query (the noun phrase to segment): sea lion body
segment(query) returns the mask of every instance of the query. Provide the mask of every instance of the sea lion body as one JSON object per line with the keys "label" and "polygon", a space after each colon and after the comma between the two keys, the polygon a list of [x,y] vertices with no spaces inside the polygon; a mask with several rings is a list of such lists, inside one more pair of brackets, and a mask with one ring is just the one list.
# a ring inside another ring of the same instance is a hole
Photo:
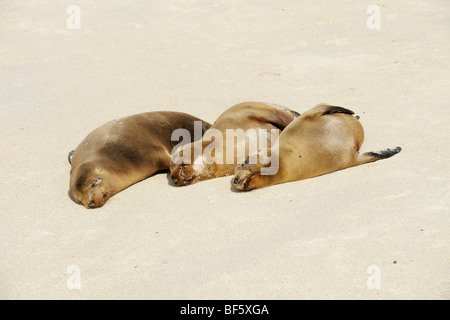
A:
{"label": "sea lion body", "polygon": [[76,149],[72,156],[68,154],[72,169],[70,181],[70,192],[75,201],[82,204],[87,208],[94,208],[101,207],[111,196],[133,184],[152,175],[157,171],[169,169],[172,148],[179,142],[170,140],[175,129],[185,129],[193,135],[195,121],[202,121],[202,132],[209,128],[210,124],[198,118],[185,113],[177,112],[160,111],[137,114],[111,121],[90,132]]}
{"label": "sea lion body", "polygon": [[236,166],[234,178],[232,184],[237,190],[248,190],[291,181],[295,181],[314,177],[346,168],[387,158],[401,151],[400,146],[393,150],[389,149],[378,152],[358,153],[364,140],[364,130],[357,118],[353,116],[353,111],[343,108],[324,104],[320,104],[304,113],[284,129],[279,138],[277,146],[272,148],[272,152],[278,152],[279,165],[277,173],[270,175],[261,175],[262,164],[248,164],[244,163]]}
{"label": "sea lion body", "polygon": [[[248,141],[248,137],[238,136],[230,136],[229,130],[233,131],[237,130],[247,133],[249,129],[258,134],[261,129],[265,130],[269,134],[273,130],[279,133],[300,114],[283,106],[260,102],[245,102],[233,106],[223,112],[204,135],[203,140],[195,143],[187,144],[182,147],[183,153],[188,149],[191,156],[188,161],[181,161],[173,156],[170,168],[172,181],[178,186],[191,184],[200,181],[234,174],[234,168],[238,162],[238,154],[237,150],[245,150],[247,154],[250,147]],[[205,151],[211,151],[215,158],[221,160],[211,163],[210,159],[206,160]],[[207,138],[213,130],[221,135],[224,139],[217,139]],[[227,138],[237,139],[231,148],[233,150],[227,150]],[[268,135],[265,144],[269,146],[274,142],[270,135]],[[231,154],[232,158],[226,158]]]}

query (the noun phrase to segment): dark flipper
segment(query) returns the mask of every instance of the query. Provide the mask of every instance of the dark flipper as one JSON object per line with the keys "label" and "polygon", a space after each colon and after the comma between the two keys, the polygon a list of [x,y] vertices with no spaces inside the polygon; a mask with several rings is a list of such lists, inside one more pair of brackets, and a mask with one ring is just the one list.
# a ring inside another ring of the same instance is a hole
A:
{"label": "dark flipper", "polygon": [[322,115],[332,114],[339,113],[343,113],[351,115],[355,114],[354,113],[354,112],[348,109],[342,107],[336,106],[329,106],[329,107]]}
{"label": "dark flipper", "polygon": [[394,149],[386,149],[381,151],[375,152],[367,152],[359,155],[357,159],[358,164],[360,164],[372,162],[383,159],[389,158],[400,152],[402,149],[401,147],[397,147]]}
{"label": "dark flipper", "polygon": [[72,161],[73,155],[75,151],[76,150],[73,150],[69,152],[68,157],[68,161],[71,165]]}
{"label": "dark flipper", "polygon": [[333,114],[340,113],[351,115],[355,114],[354,113],[354,112],[348,109],[342,107],[329,105],[327,104],[320,104],[302,114],[301,117],[302,118],[306,120],[313,120],[318,118],[324,115],[329,115]]}
{"label": "dark flipper", "polygon": [[376,158],[376,160],[389,158],[398,153],[403,149],[400,147],[396,147],[396,148],[392,150],[390,149],[386,149],[381,151],[375,152],[368,152],[364,154],[370,157]]}

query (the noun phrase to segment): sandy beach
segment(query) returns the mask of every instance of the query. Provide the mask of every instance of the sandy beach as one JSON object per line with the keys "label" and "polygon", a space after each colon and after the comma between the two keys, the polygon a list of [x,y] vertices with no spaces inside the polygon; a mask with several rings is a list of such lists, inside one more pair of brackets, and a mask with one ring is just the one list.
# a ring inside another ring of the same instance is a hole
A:
{"label": "sandy beach", "polygon": [[[209,1],[198,0],[106,1],[32,1],[0,1],[0,206],[0,299],[450,299],[450,148],[449,144],[450,96],[450,3],[446,1],[340,1],[333,6],[330,2],[285,0],[277,1],[257,0]],[[287,106],[301,113],[322,102],[345,107],[359,115],[366,134],[361,152],[400,147],[404,150],[392,158],[314,178],[247,192],[232,191],[229,176],[182,187],[174,187],[163,172],[138,183],[112,197],[101,209],[88,210],[68,197],[70,170],[67,156],[90,131],[111,120],[136,113],[161,110],[182,111],[212,122],[227,108],[242,101],[265,101]],[[367,23],[373,14],[366,10],[374,4],[379,10],[379,29]],[[78,14],[67,9],[72,5],[79,9]]]}

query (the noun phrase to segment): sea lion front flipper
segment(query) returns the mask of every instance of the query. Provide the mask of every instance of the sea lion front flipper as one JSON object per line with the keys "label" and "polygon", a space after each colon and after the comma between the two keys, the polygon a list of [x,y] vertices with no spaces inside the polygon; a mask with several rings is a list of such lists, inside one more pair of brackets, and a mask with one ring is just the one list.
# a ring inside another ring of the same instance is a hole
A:
{"label": "sea lion front flipper", "polygon": [[71,150],[68,154],[68,161],[70,165],[72,163],[72,159],[75,152],[75,150]]}
{"label": "sea lion front flipper", "polygon": [[300,113],[294,110],[292,110],[284,106],[271,103],[264,102],[260,103],[269,107],[269,108],[259,114],[257,114],[250,118],[253,118],[265,123],[270,123],[281,131],[283,131],[286,126],[292,122],[292,121],[300,116]]}
{"label": "sea lion front flipper", "polygon": [[313,120],[318,118],[324,115],[326,115],[338,113],[342,113],[352,115],[354,114],[354,112],[348,109],[338,106],[334,106],[326,104],[320,104],[302,114],[301,117],[304,119]]}

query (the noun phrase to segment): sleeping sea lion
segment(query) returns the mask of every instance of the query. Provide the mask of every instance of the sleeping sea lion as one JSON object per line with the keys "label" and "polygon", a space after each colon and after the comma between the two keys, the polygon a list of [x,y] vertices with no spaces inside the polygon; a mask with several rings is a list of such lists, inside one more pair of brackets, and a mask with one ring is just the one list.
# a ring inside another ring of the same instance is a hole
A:
{"label": "sleeping sea lion", "polygon": [[203,134],[209,128],[210,124],[198,118],[185,113],[177,112],[160,111],[137,114],[111,121],[92,131],[79,145],[74,152],[69,153],[69,161],[72,167],[70,182],[70,193],[75,201],[82,204],[87,208],[99,208],[113,195],[133,184],[152,175],[156,172],[162,170],[168,170],[171,160],[171,152],[177,142],[171,140],[172,132],[177,129],[185,129],[193,135],[195,122],[199,123]]}
{"label": "sleeping sea lion", "polygon": [[310,178],[353,166],[388,158],[400,152],[402,148],[388,149],[377,152],[368,152],[360,154],[359,150],[364,140],[364,131],[358,117],[353,116],[354,112],[345,108],[324,104],[320,104],[301,115],[285,128],[277,141],[278,145],[272,147],[272,153],[278,153],[279,167],[271,174],[261,175],[261,169],[267,166],[260,163],[250,165],[247,161],[236,166],[232,186],[238,190],[250,190],[276,184]]}
{"label": "sleeping sea lion", "polygon": [[[246,158],[240,159],[244,154],[248,154],[251,149],[257,147],[254,145],[264,143],[263,146],[270,146],[274,141],[272,133],[279,133],[300,114],[283,106],[261,102],[244,102],[231,107],[221,114],[209,129],[205,133],[202,140],[185,145],[172,155],[172,162],[170,166],[170,176],[174,184],[178,186],[187,185],[200,181],[229,175],[233,175],[235,165]],[[227,144],[231,140],[232,144]]]}

